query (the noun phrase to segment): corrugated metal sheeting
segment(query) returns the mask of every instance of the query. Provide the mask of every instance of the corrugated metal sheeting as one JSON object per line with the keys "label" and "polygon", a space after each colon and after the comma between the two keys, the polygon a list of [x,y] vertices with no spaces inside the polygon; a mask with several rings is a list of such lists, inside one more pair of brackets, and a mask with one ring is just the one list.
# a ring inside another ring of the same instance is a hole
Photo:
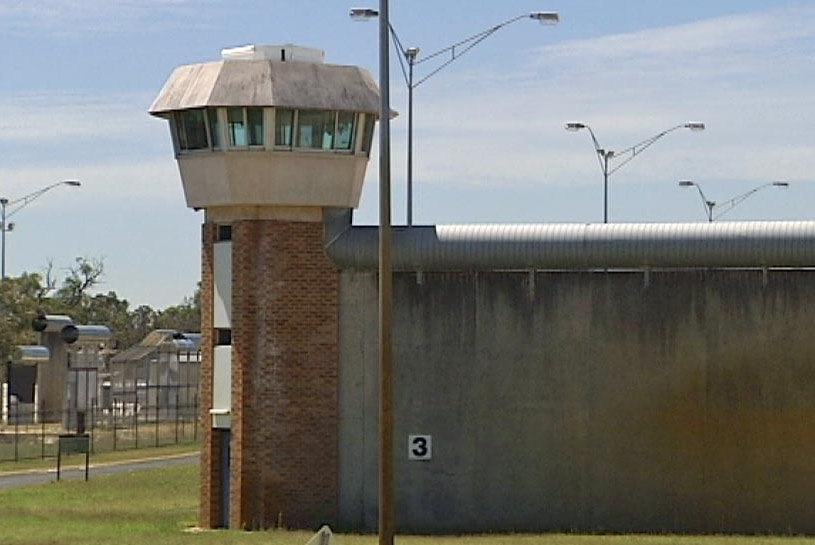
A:
{"label": "corrugated metal sheeting", "polygon": [[[400,271],[459,270],[587,269],[607,268],[782,267],[815,267],[815,221],[780,221],[772,222],[670,223],[648,224],[489,224],[395,227],[393,234],[393,268]],[[327,223],[327,253],[338,267],[345,269],[376,269],[378,260],[378,227],[351,227],[335,218]]]}

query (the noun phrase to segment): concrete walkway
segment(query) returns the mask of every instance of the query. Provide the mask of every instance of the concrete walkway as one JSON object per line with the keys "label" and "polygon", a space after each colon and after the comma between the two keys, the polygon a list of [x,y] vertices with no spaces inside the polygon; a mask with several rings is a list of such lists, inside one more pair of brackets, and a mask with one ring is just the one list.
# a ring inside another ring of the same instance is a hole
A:
{"label": "concrete walkway", "polygon": [[[89,479],[96,477],[152,469],[168,467],[174,467],[198,464],[200,456],[197,452],[193,454],[181,454],[158,457],[97,464],[91,464],[89,470]],[[47,483],[56,481],[56,468],[10,472],[0,474],[0,490],[24,487]],[[60,476],[61,480],[84,480],[84,464],[80,467],[73,463],[69,466],[63,467]]]}

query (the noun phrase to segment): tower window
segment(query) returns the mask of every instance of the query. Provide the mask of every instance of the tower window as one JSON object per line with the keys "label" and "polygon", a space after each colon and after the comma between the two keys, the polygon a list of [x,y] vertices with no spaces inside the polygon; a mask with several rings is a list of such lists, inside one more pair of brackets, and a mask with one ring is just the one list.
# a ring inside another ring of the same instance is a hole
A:
{"label": "tower window", "polygon": [[242,147],[247,145],[246,127],[243,108],[228,108],[227,112],[230,146],[235,147]]}
{"label": "tower window", "polygon": [[208,149],[208,144],[206,118],[204,109],[192,109],[176,112],[175,117],[179,148],[182,150],[191,150]]}
{"label": "tower window", "polygon": [[275,115],[276,134],[275,141],[275,145],[278,146],[290,147],[292,144],[292,140],[294,120],[294,110],[288,109],[277,109]]}
{"label": "tower window", "polygon": [[333,145],[334,131],[334,123],[335,113],[327,111],[313,111],[305,110],[298,113],[298,127],[297,146],[301,148],[320,149],[332,149]]}
{"label": "tower window", "polygon": [[232,334],[231,329],[216,328],[214,338],[215,336],[215,344],[219,346],[227,346],[232,344]]}
{"label": "tower window", "polygon": [[209,124],[209,132],[211,144],[211,147],[215,149],[219,149],[223,147],[221,139],[220,125],[218,117],[218,113],[217,109],[208,109],[206,112]]}
{"label": "tower window", "polygon": [[[300,110],[288,108],[275,108],[273,144],[277,149],[317,150],[354,153],[358,136],[362,136],[361,149],[365,154],[369,153],[375,118],[370,114],[365,114],[362,135],[357,135],[360,119],[358,112],[319,110]],[[200,108],[178,111],[173,114],[173,119],[179,152],[202,150],[244,149],[248,148],[265,149],[266,140],[265,109],[261,107],[228,107],[224,108]]]}
{"label": "tower window", "polygon": [[227,114],[229,138],[230,147],[264,146],[264,138],[263,108],[248,108],[232,107],[227,109]]}
{"label": "tower window", "polygon": [[371,114],[365,114],[365,120],[363,129],[362,142],[362,151],[366,153],[370,153],[374,129],[374,116]]}
{"label": "tower window", "polygon": [[232,226],[228,224],[222,224],[217,226],[217,241],[227,241],[232,240]]}
{"label": "tower window", "polygon": [[353,137],[355,130],[355,113],[351,112],[339,112],[337,116],[337,125],[335,145],[334,148],[340,150],[351,150],[353,145]]}
{"label": "tower window", "polygon": [[264,128],[263,117],[264,113],[262,108],[247,108],[246,111],[248,130],[248,142],[250,146],[264,146]]}

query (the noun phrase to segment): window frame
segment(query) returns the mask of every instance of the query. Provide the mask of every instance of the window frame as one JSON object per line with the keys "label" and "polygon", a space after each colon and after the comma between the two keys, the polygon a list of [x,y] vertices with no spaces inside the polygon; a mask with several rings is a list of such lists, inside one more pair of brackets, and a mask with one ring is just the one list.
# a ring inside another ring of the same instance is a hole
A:
{"label": "window frame", "polygon": [[[228,149],[235,150],[262,150],[266,149],[267,134],[266,133],[267,122],[266,115],[266,107],[258,106],[228,106],[224,108],[226,112],[227,145]],[[234,133],[231,127],[230,113],[236,110],[240,110],[241,114],[241,120],[246,143],[244,144],[238,144],[233,137]],[[260,133],[262,140],[260,143],[252,143],[252,136],[253,132],[249,122],[249,110],[260,110],[260,114],[261,128]]]}
{"label": "window frame", "polygon": [[[209,131],[207,112],[207,108],[191,108],[174,112],[173,120],[175,137],[177,144],[179,153],[193,153],[211,150],[211,141]],[[201,112],[203,123],[203,133],[205,144],[203,147],[189,147],[189,135],[187,128],[188,124],[185,122],[184,118],[194,112]]]}
{"label": "window frame", "polygon": [[[344,155],[370,154],[375,126],[375,116],[369,113],[347,110],[332,110],[312,108],[306,108],[246,106],[208,106],[174,111],[170,117],[171,133],[177,156],[205,152],[220,152],[250,150],[291,151],[305,153],[330,153]],[[322,134],[316,137],[321,139],[325,137],[325,128],[331,127],[331,147],[300,146],[302,111],[325,115],[330,113],[330,122],[326,115]],[[206,147],[190,148],[186,124],[183,119],[194,111],[200,111],[203,115],[203,128],[205,132]],[[291,112],[289,142],[278,143],[278,122],[280,112]],[[233,131],[230,125],[230,112],[239,111],[246,144],[233,143]],[[254,118],[262,124],[260,131],[255,134],[262,137],[262,143],[252,143],[252,133],[249,123],[249,110],[259,110],[260,115]],[[350,132],[347,136],[347,146],[339,146],[340,138],[341,117],[346,117],[345,121],[350,121]],[[370,126],[370,135],[366,131]]]}

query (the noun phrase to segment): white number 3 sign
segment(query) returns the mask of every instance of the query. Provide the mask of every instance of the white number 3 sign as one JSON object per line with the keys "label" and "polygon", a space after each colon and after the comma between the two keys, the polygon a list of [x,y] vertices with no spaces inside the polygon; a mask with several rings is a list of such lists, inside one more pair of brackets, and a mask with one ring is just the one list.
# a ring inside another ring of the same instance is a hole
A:
{"label": "white number 3 sign", "polygon": [[432,460],[432,436],[428,435],[408,435],[408,460]]}

